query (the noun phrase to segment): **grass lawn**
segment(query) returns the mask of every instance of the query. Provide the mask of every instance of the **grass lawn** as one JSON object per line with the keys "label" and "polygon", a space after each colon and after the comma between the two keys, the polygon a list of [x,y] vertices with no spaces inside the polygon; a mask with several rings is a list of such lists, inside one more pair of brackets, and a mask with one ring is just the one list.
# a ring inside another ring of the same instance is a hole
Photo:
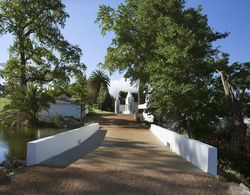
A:
{"label": "grass lawn", "polygon": [[89,111],[90,115],[110,115],[115,114],[113,112],[105,111],[104,111],[93,107],[89,108],[90,113]]}
{"label": "grass lawn", "polygon": [[10,100],[6,98],[0,98],[0,112],[4,106],[8,103],[10,102]]}

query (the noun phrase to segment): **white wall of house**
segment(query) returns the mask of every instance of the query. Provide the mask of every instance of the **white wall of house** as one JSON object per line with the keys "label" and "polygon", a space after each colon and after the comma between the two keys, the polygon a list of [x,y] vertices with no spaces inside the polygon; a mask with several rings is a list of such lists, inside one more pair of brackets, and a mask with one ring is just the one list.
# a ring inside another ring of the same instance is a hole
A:
{"label": "white wall of house", "polygon": [[135,113],[138,111],[138,102],[133,102],[132,107],[132,112]]}
{"label": "white wall of house", "polygon": [[[57,116],[68,117],[73,117],[79,119],[80,119],[81,115],[81,112],[80,105],[78,105],[74,103],[66,101],[61,101],[57,100],[56,103],[50,103],[50,108],[48,110],[44,110],[40,112],[40,115],[43,116],[48,116],[53,117]],[[83,112],[83,116],[85,115]]]}
{"label": "white wall of house", "polygon": [[133,114],[137,112],[138,110],[138,103],[134,101],[134,98],[131,92],[128,92],[125,102],[125,105],[121,104],[120,103],[119,98],[120,97],[116,98],[115,105],[115,113],[118,114]]}
{"label": "white wall of house", "polygon": [[125,105],[119,105],[119,112],[122,113],[125,111]]}

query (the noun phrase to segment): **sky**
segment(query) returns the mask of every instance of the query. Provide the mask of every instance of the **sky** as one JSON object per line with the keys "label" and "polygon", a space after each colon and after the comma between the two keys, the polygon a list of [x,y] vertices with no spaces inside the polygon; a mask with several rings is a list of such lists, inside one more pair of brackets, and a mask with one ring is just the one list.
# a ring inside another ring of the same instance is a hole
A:
{"label": "sky", "polygon": [[[208,23],[215,31],[224,32],[230,32],[229,38],[216,42],[214,46],[220,46],[220,50],[221,50],[230,54],[230,63],[236,62],[243,62],[250,61],[250,10],[249,12],[250,4],[250,0],[187,0],[186,7],[196,7],[201,4],[204,11],[202,12],[208,16]],[[113,35],[111,32],[104,37],[100,34],[100,30],[98,24],[95,23],[99,5],[104,4],[115,8],[124,0],[61,0],[66,6],[66,10],[70,15],[62,32],[66,39],[70,41],[73,44],[79,45],[83,52],[82,61],[88,66],[86,71],[87,77],[93,71],[97,69],[97,64],[104,61],[107,47],[110,45]],[[123,79],[123,75],[116,72],[111,77],[111,89],[110,87],[111,94],[116,95],[118,90],[130,90],[135,91],[136,89]],[[5,62],[8,58],[8,49],[12,41],[12,37],[9,35],[0,36],[0,62]]]}

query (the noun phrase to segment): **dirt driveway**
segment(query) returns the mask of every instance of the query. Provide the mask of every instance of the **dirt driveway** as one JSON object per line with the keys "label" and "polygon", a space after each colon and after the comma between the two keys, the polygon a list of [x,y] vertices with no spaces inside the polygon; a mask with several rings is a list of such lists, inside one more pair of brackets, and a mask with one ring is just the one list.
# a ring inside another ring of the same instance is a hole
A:
{"label": "dirt driveway", "polygon": [[0,193],[13,195],[28,194],[130,194],[197,194],[201,195],[206,194],[227,194],[228,185],[203,172],[178,156],[168,150],[150,133],[148,129],[144,128],[133,120],[133,116],[121,115],[111,115],[107,116],[99,116],[89,117],[88,120],[93,121],[100,122],[102,127],[100,131],[94,135],[84,143],[78,147],[64,153],[43,163],[43,165],[26,168],[19,170],[11,179],[10,183],[0,186]]}

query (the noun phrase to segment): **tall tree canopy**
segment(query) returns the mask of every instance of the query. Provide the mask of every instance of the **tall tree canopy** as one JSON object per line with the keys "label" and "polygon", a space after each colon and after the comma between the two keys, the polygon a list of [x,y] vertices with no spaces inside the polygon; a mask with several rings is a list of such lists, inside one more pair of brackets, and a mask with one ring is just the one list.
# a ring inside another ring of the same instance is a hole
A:
{"label": "tall tree canopy", "polygon": [[108,6],[100,6],[97,21],[100,25],[103,35],[109,31],[113,31],[115,35],[111,45],[108,49],[104,65],[102,65],[112,72],[113,70],[125,71],[125,76],[134,80],[139,79],[149,83],[154,89],[150,104],[151,108],[158,117],[174,117],[188,131],[190,135],[198,134],[199,130],[207,129],[203,126],[208,126],[213,123],[209,123],[215,116],[213,110],[216,105],[212,83],[214,82],[213,75],[215,71],[214,57],[218,54],[218,50],[213,48],[212,43],[217,40],[226,37],[227,33],[214,32],[207,22],[207,17],[201,13],[201,9],[185,8],[185,0],[154,0],[126,0],[125,3],[120,5],[116,10]]}
{"label": "tall tree canopy", "polygon": [[72,45],[66,40],[64,38],[60,31],[64,27],[66,20],[69,16],[65,11],[65,7],[61,2],[61,0],[48,0],[44,1],[34,0],[0,0],[0,35],[7,33],[13,34],[14,41],[10,49],[10,58],[2,72],[2,76],[8,81],[10,85],[18,85],[25,86],[29,81],[33,81],[41,83],[47,83],[56,78],[62,80],[68,80],[71,75],[86,67],[80,63],[81,50],[78,46]]}
{"label": "tall tree canopy", "polygon": [[92,72],[89,78],[89,83],[91,92],[93,97],[92,99],[92,103],[97,103],[97,100],[98,94],[101,88],[102,85],[103,87],[103,89],[107,92],[108,92],[108,88],[110,85],[110,78],[104,72],[100,70],[97,70]]}
{"label": "tall tree canopy", "polygon": [[152,6],[148,8],[152,13],[157,12],[159,16],[158,21],[158,32],[156,42],[155,56],[151,63],[150,68],[152,74],[150,78],[150,83],[154,90],[152,97],[151,106],[158,117],[174,117],[188,133],[195,136],[204,135],[204,131],[210,132],[215,129],[214,123],[210,123],[216,119],[216,112],[215,114],[216,105],[215,92],[213,87],[215,67],[214,59],[219,52],[217,49],[214,49],[212,43],[217,40],[226,37],[227,33],[223,33],[214,32],[207,22],[207,17],[201,13],[201,8],[195,9],[192,8],[184,9],[183,2],[179,1],[178,9],[176,8],[170,12],[164,8],[163,4],[154,3],[159,6]]}
{"label": "tall tree canopy", "polygon": [[87,85],[87,81],[86,76],[82,74],[78,74],[74,83],[72,83],[69,90],[74,97],[76,97],[80,98],[81,110],[81,120],[82,120],[86,105],[89,101],[89,91]]}
{"label": "tall tree canopy", "polygon": [[[132,82],[139,81],[139,102],[143,102],[143,96],[142,94],[144,85],[145,85],[149,78],[150,73],[147,69],[149,62],[153,56],[155,45],[155,41],[157,30],[155,27],[157,20],[158,19],[144,8],[150,7],[153,1],[132,0],[128,0],[124,2],[126,3],[118,6],[117,10],[105,5],[100,6],[96,22],[100,25],[102,34],[104,35],[108,32],[111,31],[115,33],[115,37],[113,38],[112,43],[107,50],[107,54],[105,58],[104,68],[106,68],[111,72],[118,70],[125,73],[125,78],[130,78]],[[174,3],[171,1],[161,1],[165,5],[170,3],[167,2]],[[174,4],[172,7],[175,8]]]}
{"label": "tall tree canopy", "polygon": [[102,84],[99,91],[97,98],[97,102],[99,110],[100,109],[102,109],[102,106],[105,100],[105,98],[108,92],[107,92],[103,86],[103,84]]}
{"label": "tall tree canopy", "polygon": [[244,122],[244,118],[247,116],[250,117],[250,104],[249,106],[250,98],[250,63],[234,63],[229,66],[228,63],[228,55],[224,55],[223,58],[218,61],[219,66],[217,70],[219,74],[218,80],[221,84],[221,88],[224,92],[224,97],[222,100],[223,104],[221,116],[226,117],[228,123],[227,127],[230,133],[229,137],[231,141],[234,145],[241,147],[239,148],[244,148],[245,138],[246,136],[247,126]]}
{"label": "tall tree canopy", "polygon": [[54,98],[46,93],[43,89],[36,84],[31,82],[28,82],[26,87],[25,88],[21,87],[16,88],[16,90],[9,94],[9,96],[10,102],[6,105],[4,106],[3,111],[5,111],[0,114],[0,121],[1,125],[9,125],[13,126],[17,126],[24,122],[25,121],[29,122],[32,125],[36,125],[38,121],[39,115],[40,112],[45,109],[49,108],[49,102],[54,102]]}

